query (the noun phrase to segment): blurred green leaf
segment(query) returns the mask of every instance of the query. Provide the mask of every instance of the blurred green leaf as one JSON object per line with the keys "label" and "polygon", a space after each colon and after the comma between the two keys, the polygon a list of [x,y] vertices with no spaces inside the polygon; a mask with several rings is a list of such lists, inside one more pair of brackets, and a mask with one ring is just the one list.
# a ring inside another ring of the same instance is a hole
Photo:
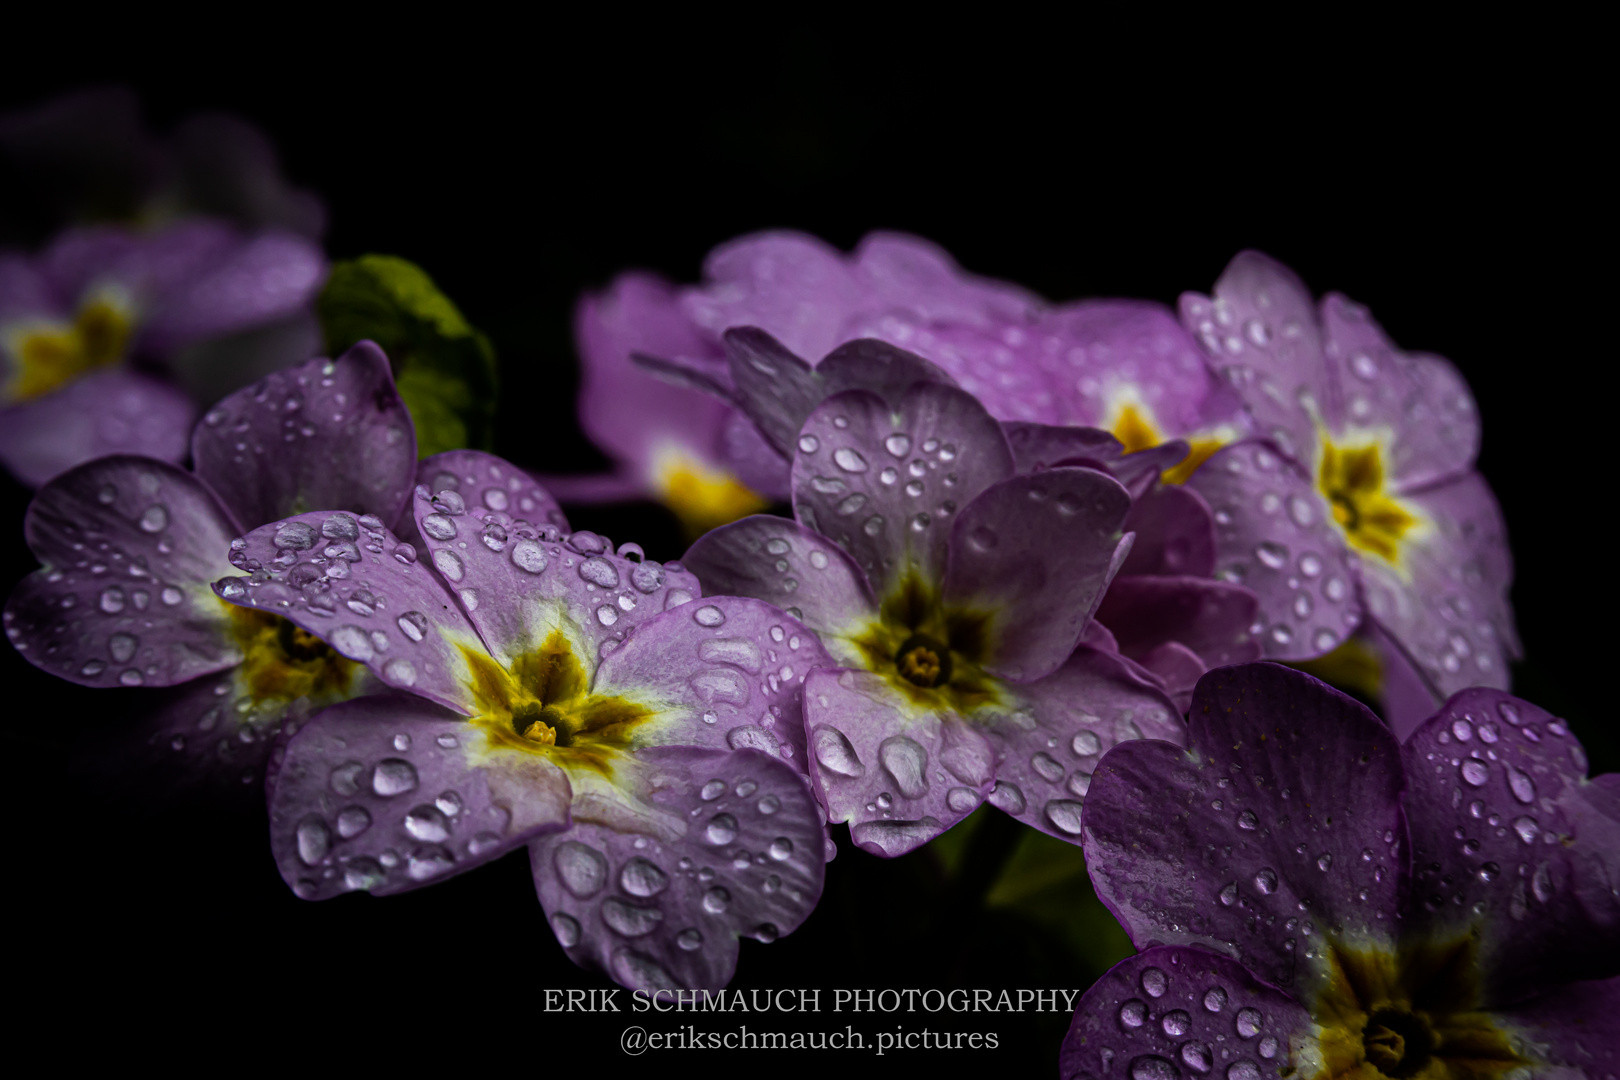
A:
{"label": "blurred green leaf", "polygon": [[1081,848],[1027,827],[984,900],[986,909],[1012,911],[1043,929],[1050,938],[1061,944],[1096,977],[1135,952],[1123,928],[1094,894]]}
{"label": "blurred green leaf", "polygon": [[398,389],[416,424],[419,458],[462,447],[492,449],[497,375],[494,350],[487,337],[472,326],[422,269],[401,257],[374,254],[335,264],[317,306],[329,354],[335,357],[363,338],[377,342],[389,357]]}

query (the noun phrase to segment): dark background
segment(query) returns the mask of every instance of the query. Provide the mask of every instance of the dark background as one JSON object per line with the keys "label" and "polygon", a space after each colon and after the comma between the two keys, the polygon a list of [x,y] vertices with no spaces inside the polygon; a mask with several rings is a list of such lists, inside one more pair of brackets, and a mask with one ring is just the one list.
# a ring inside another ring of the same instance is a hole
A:
{"label": "dark background", "polygon": [[[282,43],[265,54],[59,53],[50,68],[10,67],[0,77],[0,111],[85,85],[121,82],[137,87],[158,132],[198,109],[230,109],[261,125],[279,145],[288,176],[326,199],[330,256],[393,252],[421,264],[498,347],[503,380],[496,450],[540,472],[587,472],[606,463],[578,434],[570,318],[576,296],[635,266],[694,281],[706,250],[739,233],[769,227],[802,228],[846,249],[873,227],[913,231],[941,243],[970,271],[1020,282],[1053,299],[1122,294],[1173,302],[1182,289],[1207,290],[1236,250],[1255,246],[1293,266],[1316,291],[1339,290],[1368,305],[1398,344],[1449,356],[1469,379],[1485,422],[1481,469],[1502,502],[1518,565],[1513,597],[1526,650],[1515,691],[1570,719],[1600,772],[1620,767],[1607,699],[1599,700],[1610,644],[1600,613],[1615,597],[1606,562],[1613,476],[1608,280],[1588,265],[1614,238],[1596,132],[1603,130],[1581,63],[1543,65],[1439,40],[1406,53],[1170,55],[1151,41],[1066,38],[1033,55],[994,42],[954,49],[802,29],[758,50],[692,49],[670,40],[620,48],[560,37],[495,57],[454,39],[404,55],[381,46],[330,53]],[[222,1040],[250,1060],[337,1041],[397,1066],[419,1053],[481,1048],[621,1069],[616,1023],[540,1014],[543,988],[606,985],[569,964],[543,927],[523,855],[410,896],[304,904],[287,893],[272,865],[255,805],[121,803],[63,775],[72,744],[118,723],[127,699],[47,679],[4,648],[5,745],[12,797],[11,950],[67,1014],[86,1017],[125,1051],[184,1057]],[[850,849],[844,833],[822,906],[801,931],[768,948],[745,943],[736,987],[1086,986],[1096,973],[1068,969],[1028,921],[979,908],[984,867],[947,877],[927,853],[887,864]],[[953,1027],[1001,1030],[1001,1051],[900,1057],[711,1055],[703,1068],[1015,1068],[1050,1077],[1067,1017],[987,1017]],[[680,535],[661,509],[571,510],[573,524],[642,542],[655,559],[679,557]],[[5,480],[4,589],[34,566],[18,528],[29,493]],[[5,190],[2,219],[9,243],[40,239],[45,215],[24,190]],[[792,1030],[791,1016],[735,1020]],[[868,1037],[894,1018],[863,1017]]]}

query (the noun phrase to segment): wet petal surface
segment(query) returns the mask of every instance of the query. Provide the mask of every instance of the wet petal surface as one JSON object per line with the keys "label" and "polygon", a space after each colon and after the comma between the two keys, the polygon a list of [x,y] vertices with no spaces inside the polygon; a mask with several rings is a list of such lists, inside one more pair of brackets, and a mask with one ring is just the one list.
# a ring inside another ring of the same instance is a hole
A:
{"label": "wet petal surface", "polygon": [[793,470],[795,514],[802,523],[829,537],[850,553],[881,597],[913,566],[930,584],[941,581],[950,530],[958,510],[1012,470],[1011,456],[998,424],[966,392],[935,384],[918,384],[908,391],[897,409],[868,391],[850,391],[828,399],[812,414],[801,433]]}
{"label": "wet petal surface", "polygon": [[868,852],[893,857],[926,843],[978,807],[992,789],[995,773],[993,748],[975,726],[948,712],[918,712],[909,708],[884,679],[863,670],[815,670],[805,682],[805,703],[812,779],[830,820],[850,822],[852,840]]}
{"label": "wet petal surface", "polygon": [[1265,663],[1218,669],[1198,682],[1189,716],[1187,752],[1158,741],[1130,742],[1110,752],[1094,773],[1084,814],[1084,848],[1096,891],[1140,945],[1153,941],[1201,945],[1237,956],[1257,975],[1308,1000],[1325,974],[1329,942],[1363,946],[1393,942],[1407,861],[1405,824],[1397,799],[1403,780],[1399,749],[1388,731],[1364,706],[1297,671]]}
{"label": "wet petal surface", "polygon": [[1131,505],[1128,493],[1114,479],[1092,469],[1062,468],[1015,476],[994,485],[966,506],[953,525],[944,588],[945,603],[988,615],[989,644],[984,665],[994,673],[1015,681],[1036,679],[1055,670],[1068,658],[1129,547],[1121,528]]}
{"label": "wet petal surface", "polygon": [[1159,945],[1116,965],[1083,995],[1060,1054],[1059,1072],[1063,1080],[1123,1076],[1136,1080],[1190,1080],[1203,1076],[1258,1080],[1291,1075],[1305,1062],[1295,1054],[1313,1029],[1310,1015],[1292,998],[1261,981],[1237,961],[1196,948]]}
{"label": "wet petal surface", "polygon": [[42,488],[29,507],[24,526],[28,544],[44,565],[19,584],[7,602],[4,618],[7,637],[33,664],[70,681],[92,686],[167,686],[232,666],[243,658],[231,634],[229,612],[213,597],[208,583],[231,566],[225,560],[234,528],[223,508],[197,478],[171,465],[146,458],[119,456],[99,459],[61,475]]}
{"label": "wet petal surface", "polygon": [[1566,724],[1538,707],[1498,690],[1479,688],[1458,693],[1412,735],[1402,750],[1409,782],[1405,802],[1410,823],[1414,872],[1411,932],[1443,939],[1470,933],[1479,935],[1488,1002],[1510,1002],[1571,979],[1604,976],[1620,965],[1620,899],[1614,884],[1620,877],[1620,794],[1588,779],[1585,752]]}
{"label": "wet petal surface", "polygon": [[640,794],[673,826],[661,836],[619,831],[587,822],[531,844],[534,881],[553,933],[575,963],[604,973],[625,987],[644,990],[719,989],[735,972],[740,936],[768,942],[799,927],[819,899],[823,882],[825,833],[821,815],[801,776],[786,764],[752,749],[732,752],[670,747],[641,752],[648,773]]}
{"label": "wet petal surface", "polygon": [[163,382],[127,370],[117,369],[92,373],[69,383],[59,390],[0,413],[0,462],[23,483],[35,487],[72,467],[110,454],[135,453],[174,464],[183,461],[188,451],[187,434],[197,409],[183,392]]}
{"label": "wet petal surface", "polygon": [[1260,641],[1268,658],[1295,660],[1319,656],[1339,646],[1361,622],[1362,608],[1356,587],[1356,570],[1361,561],[1350,554],[1328,504],[1309,479],[1265,442],[1247,440],[1220,450],[1193,475],[1186,485],[1204,498],[1213,511],[1216,531],[1216,577],[1250,588],[1260,601]]}
{"label": "wet petal surface", "polygon": [[570,784],[564,772],[538,755],[490,749],[478,728],[452,713],[416,697],[391,693],[348,701],[320,712],[291,739],[276,777],[270,808],[272,849],[284,880],[303,899],[322,899],[359,889],[382,895],[408,890],[478,866],[541,834],[565,828],[569,824]]}
{"label": "wet petal surface", "polygon": [[416,442],[410,417],[394,386],[387,359],[376,345],[362,341],[336,360],[317,359],[269,376],[256,385],[231,395],[209,410],[193,434],[192,449],[196,473],[220,495],[240,523],[249,528],[313,510],[337,510],[374,515],[391,527],[408,497],[416,471]]}

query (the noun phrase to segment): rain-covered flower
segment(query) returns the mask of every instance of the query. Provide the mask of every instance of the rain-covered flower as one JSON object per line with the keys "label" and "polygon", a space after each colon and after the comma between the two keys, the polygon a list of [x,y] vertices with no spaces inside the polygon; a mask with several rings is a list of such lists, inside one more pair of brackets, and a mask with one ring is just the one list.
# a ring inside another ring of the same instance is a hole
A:
{"label": "rain-covered flower", "polygon": [[[1127,301],[1087,302],[1048,309],[1038,297],[1014,285],[966,275],[941,249],[916,237],[874,232],[849,256],[804,233],[772,232],[742,237],[717,248],[706,260],[703,285],[680,289],[647,274],[624,275],[604,294],[583,300],[576,325],[584,367],[580,416],[589,435],[624,464],[618,483],[598,484],[599,494],[645,492],[675,508],[695,531],[738,517],[787,494],[791,448],[761,446],[760,433],[730,406],[744,389],[722,340],[727,329],[755,326],[797,355],[819,357],[858,337],[885,340],[932,360],[1000,419],[1106,427],[1133,451],[1182,436],[1196,441],[1183,471],[1243,430],[1246,420],[1236,400],[1211,377],[1195,344],[1164,307]],[[696,392],[684,394],[650,379],[637,362]]]}
{"label": "rain-covered flower", "polygon": [[[115,455],[91,461],[49,480],[30,503],[24,524],[27,541],[42,565],[14,589],[3,612],[6,635],[27,660],[53,675],[91,687],[176,687],[141,724],[140,736],[201,780],[224,771],[249,783],[258,778],[265,755],[284,718],[297,719],[312,709],[364,690],[370,682],[360,668],[284,619],[219,602],[210,586],[233,568],[227,557],[244,523],[262,524],[316,505],[336,509],[322,548],[358,559],[377,529],[401,516],[418,472],[411,417],[394,391],[387,358],[368,341],[334,361],[316,358],[221,400],[197,425],[190,441],[195,473],[147,456]],[[442,471],[443,461],[423,462],[424,476]]]}
{"label": "rain-covered flower", "polygon": [[[284,232],[245,233],[218,221],[187,220],[148,234],[105,225],[67,231],[36,257],[0,254],[0,462],[22,481],[35,486],[68,468],[103,455],[128,451],[178,464],[187,455],[186,432],[195,410],[185,392],[147,372],[173,372],[175,358],[185,349],[306,313],[325,274],[325,258],[309,240]],[[268,358],[250,345],[238,356],[197,354],[193,362],[242,366],[235,385],[286,359],[307,357],[314,338],[311,330],[271,342]]]}
{"label": "rain-covered flower", "polygon": [[854,842],[881,855],[899,855],[933,838],[987,800],[1020,820],[1069,840],[1079,837],[1081,805],[1098,755],[1117,742],[1146,735],[1178,741],[1181,726],[1169,698],[1109,649],[1090,618],[1131,547],[1121,528],[1132,503],[1122,484],[1094,468],[1061,466],[1020,474],[1003,428],[971,394],[942,382],[914,379],[927,362],[879,342],[857,342],[838,349],[820,368],[865,373],[870,389],[846,389],[816,403],[794,434],[793,499],[797,521],[757,515],[709,533],[684,558],[709,591],[755,596],[782,606],[817,632],[835,662],[811,672],[805,684],[805,718],[814,760],[812,778],[831,821],[849,821]]}
{"label": "rain-covered flower", "polygon": [[[1243,585],[1214,579],[1214,517],[1204,498],[1183,486],[1162,481],[1186,460],[1190,450],[1185,440],[1171,440],[1131,452],[1117,437],[1095,427],[1069,427],[1025,421],[1004,421],[1001,425],[1016,473],[1033,473],[1054,467],[1077,466],[1101,471],[1117,479],[1133,497],[1124,530],[1135,534],[1135,545],[1102,599],[1089,644],[1125,655],[1161,686],[1184,711],[1197,678],[1212,667],[1259,658],[1260,651],[1252,633],[1257,601]],[[814,409],[831,396],[855,388],[895,397],[906,386],[920,381],[955,387],[951,375],[921,357],[881,341],[861,339],[841,345],[813,368],[762,330],[745,328],[727,331],[723,338],[732,370],[736,405],[772,446],[788,456],[796,451],[800,430]]]}
{"label": "rain-covered flower", "polygon": [[1474,467],[1480,435],[1478,414],[1463,379],[1444,358],[1397,351],[1365,309],[1333,293],[1317,305],[1293,273],[1261,254],[1246,251],[1235,258],[1216,285],[1214,299],[1188,294],[1181,301],[1183,319],[1253,415],[1260,437],[1227,447],[1189,481],[1216,511],[1216,572],[1251,587],[1260,598],[1262,638],[1268,657],[1293,661],[1330,652],[1366,621],[1373,641],[1390,640],[1389,659],[1416,664],[1430,699],[1396,709],[1398,730],[1407,732],[1445,696],[1472,685],[1508,687],[1507,661],[1520,652],[1507,593],[1513,572],[1504,527],[1495,499]]}
{"label": "rain-covered flower", "polygon": [[1380,1077],[1610,1076],[1620,1064],[1620,799],[1617,773],[1588,780],[1585,753],[1562,721],[1497,689],[1475,688],[1456,694],[1402,744],[1369,710],[1308,676],[1273,664],[1251,664],[1213,672],[1197,686],[1185,747],[1144,741],[1114,749],[1097,767],[1084,815],[1084,849],[1096,890],[1143,952],[1117,966],[1083,997],[1060,1059],[1062,1076],[1151,1078]]}
{"label": "rain-covered flower", "polygon": [[318,900],[348,891],[399,892],[481,864],[524,844],[530,848],[536,885],[553,932],[572,958],[634,988],[717,988],[732,977],[740,935],[769,941],[802,923],[820,896],[828,844],[821,812],[800,769],[806,757],[801,705],[806,674],[831,663],[815,636],[794,619],[757,599],[700,596],[692,574],[590,532],[562,533],[541,507],[522,505],[534,483],[497,457],[459,450],[452,488],[417,487],[413,518],[426,552],[372,527],[362,548],[329,538],[351,526],[348,514],[306,513],[257,529],[236,543],[232,561],[248,574],[218,581],[217,594],[252,611],[283,617],[400,692],[348,701],[319,713],[292,738],[271,789],[271,844],[282,875],[299,896]]}

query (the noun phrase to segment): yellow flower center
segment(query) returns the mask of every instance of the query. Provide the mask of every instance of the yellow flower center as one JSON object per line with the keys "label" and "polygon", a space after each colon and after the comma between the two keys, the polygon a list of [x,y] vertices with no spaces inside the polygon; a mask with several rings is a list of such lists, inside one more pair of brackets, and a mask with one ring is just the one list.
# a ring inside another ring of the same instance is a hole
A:
{"label": "yellow flower center", "polygon": [[271,701],[286,702],[305,696],[320,705],[347,697],[360,666],[335,652],[318,638],[281,617],[262,611],[220,603],[229,613],[232,634],[244,658],[237,681],[251,697],[255,706]]}
{"label": "yellow flower center", "polygon": [[[1132,403],[1125,403],[1119,410],[1110,431],[1122,444],[1127,454],[1154,447],[1165,441],[1145,412]],[[1170,484],[1184,484],[1204,462],[1226,443],[1218,437],[1193,437],[1188,440],[1189,452],[1179,463],[1161,472],[1161,481]]]}
{"label": "yellow flower center", "polygon": [[553,631],[540,647],[517,656],[507,669],[481,651],[463,646],[460,650],[471,674],[469,687],[479,712],[471,721],[484,730],[491,746],[544,755],[560,767],[585,769],[611,776],[611,760],[630,747],[635,728],[653,715],[650,709],[622,698],[589,694],[586,672],[561,631]]}
{"label": "yellow flower center", "polygon": [[728,471],[714,468],[683,453],[672,452],[661,455],[654,469],[654,481],[659,499],[677,515],[689,537],[694,539],[712,529],[768,508],[769,502],[744,484]]}
{"label": "yellow flower center", "polygon": [[1515,1052],[1508,1038],[1480,1008],[1476,946],[1471,936],[1454,941],[1403,949],[1396,955],[1380,949],[1358,950],[1335,947],[1329,949],[1330,973],[1312,1011],[1320,1053],[1319,1070],[1310,1080],[1353,1078],[1360,1080],[1490,1080],[1529,1063]]}
{"label": "yellow flower center", "polygon": [[13,401],[26,401],[38,397],[91,370],[114,364],[122,358],[134,327],[125,308],[108,297],[93,297],[84,303],[71,323],[37,324],[14,333],[9,347],[17,363],[6,389],[8,398]]}
{"label": "yellow flower center", "polygon": [[1000,702],[996,679],[981,668],[989,652],[989,616],[984,613],[943,607],[936,592],[911,572],[880,606],[879,617],[848,638],[869,671],[884,677],[906,700],[924,710],[949,710],[964,715],[981,706]]}
{"label": "yellow flower center", "polygon": [[1349,543],[1358,549],[1378,556],[1393,564],[1398,563],[1400,539],[1419,522],[1399,501],[1385,493],[1382,463],[1378,446],[1338,447],[1324,439],[1319,474],[1319,488],[1330,504],[1335,518],[1344,530]]}

